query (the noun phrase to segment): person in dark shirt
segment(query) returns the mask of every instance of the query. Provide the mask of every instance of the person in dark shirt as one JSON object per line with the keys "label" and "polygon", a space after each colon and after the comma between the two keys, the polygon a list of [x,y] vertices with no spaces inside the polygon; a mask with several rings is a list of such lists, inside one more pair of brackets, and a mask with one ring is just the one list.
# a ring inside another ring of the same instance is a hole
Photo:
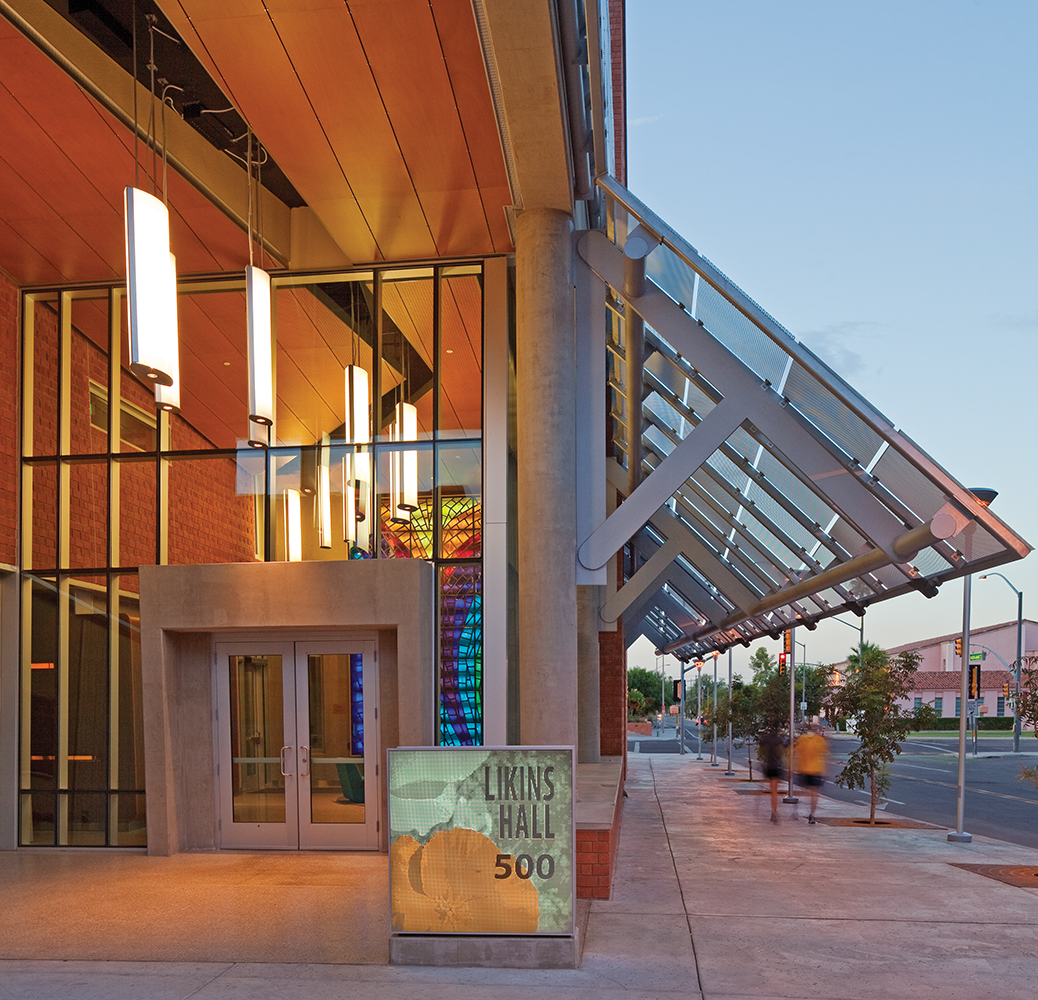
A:
{"label": "person in dark shirt", "polygon": [[778,733],[774,731],[767,731],[761,735],[759,740],[764,774],[769,783],[771,804],[771,819],[772,823],[778,823],[779,819],[777,807],[778,803],[778,784],[782,771],[782,754],[783,748],[782,741]]}

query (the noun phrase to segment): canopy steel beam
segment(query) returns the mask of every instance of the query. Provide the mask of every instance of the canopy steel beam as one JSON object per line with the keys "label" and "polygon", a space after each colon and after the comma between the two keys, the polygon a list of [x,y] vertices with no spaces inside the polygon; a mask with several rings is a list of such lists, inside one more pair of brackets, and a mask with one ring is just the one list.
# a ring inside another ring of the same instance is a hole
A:
{"label": "canopy steel beam", "polygon": [[[888,553],[888,562],[898,562],[890,548],[906,527],[872,494],[858,476],[859,467],[848,468],[842,456],[838,457],[794,411],[784,405],[781,397],[652,282],[647,279],[645,294],[630,302],[653,328],[664,332],[681,354],[695,360],[696,366],[725,397],[682,444],[692,441],[710,418],[727,403],[738,401],[725,416],[729,422],[737,416],[754,424],[763,443],[797,459],[786,464],[796,469],[858,532]],[[579,241],[579,252],[601,279],[614,288],[623,283],[623,255],[602,232],[590,231]],[[677,448],[640,487],[646,500],[659,494],[684,471],[686,479],[708,455],[693,464],[678,465],[688,455],[698,458],[700,450],[689,446],[685,452]],[[581,562],[587,565],[586,558],[606,560],[601,550],[615,543],[614,552],[641,524],[635,525],[625,538],[616,543],[616,536],[637,518],[633,509],[623,525],[615,521],[615,535],[603,525],[581,547]],[[653,479],[668,462],[673,466],[667,481],[649,491]],[[659,501],[661,505],[673,493],[673,489]]]}

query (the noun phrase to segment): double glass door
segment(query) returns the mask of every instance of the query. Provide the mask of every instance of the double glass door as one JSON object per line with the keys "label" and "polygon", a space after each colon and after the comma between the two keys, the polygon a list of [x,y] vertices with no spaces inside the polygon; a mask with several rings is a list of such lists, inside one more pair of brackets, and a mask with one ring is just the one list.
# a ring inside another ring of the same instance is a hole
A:
{"label": "double glass door", "polygon": [[376,733],[377,683],[373,641],[220,642],[216,643],[216,670],[219,836],[222,847],[290,849],[378,849],[378,791]]}

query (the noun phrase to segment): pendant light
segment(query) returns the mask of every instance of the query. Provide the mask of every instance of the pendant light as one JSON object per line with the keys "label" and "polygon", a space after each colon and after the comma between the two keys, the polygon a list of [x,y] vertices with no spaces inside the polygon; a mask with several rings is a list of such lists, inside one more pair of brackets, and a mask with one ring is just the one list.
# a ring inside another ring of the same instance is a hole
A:
{"label": "pendant light", "polygon": [[[171,386],[174,382],[174,368],[178,366],[179,347],[175,307],[176,288],[175,262],[171,265],[168,210],[161,200],[135,187],[126,187],[125,192],[125,238],[131,370],[146,381],[156,385]],[[171,300],[174,305],[172,317],[169,310]]]}
{"label": "pendant light", "polygon": [[254,447],[266,447],[274,420],[274,404],[270,274],[262,269],[251,264],[246,267],[246,295],[248,340],[247,351],[249,379],[249,417],[250,425],[249,444]]}
{"label": "pendant light", "polygon": [[[398,449],[392,454],[391,469],[391,520],[397,523],[410,523],[412,512],[418,509],[417,488],[417,451],[413,449]],[[417,439],[417,408],[412,404],[401,401],[396,404],[394,421],[391,433],[392,440],[396,442],[413,441]]]}
{"label": "pendant light", "polygon": [[345,419],[344,423],[346,443],[354,446],[354,452],[343,459],[344,540],[355,545],[366,552],[370,542],[370,524],[367,517],[368,497],[371,482],[369,445],[371,438],[370,398],[368,372],[359,365],[351,364],[345,368]]}
{"label": "pendant light", "polygon": [[[249,262],[246,271],[247,348],[249,401],[249,427],[248,444],[253,447],[265,447],[272,443],[275,408],[273,366],[271,281],[269,273],[253,264],[254,239],[252,226],[254,189],[253,168],[253,134],[250,126],[247,133],[248,217]],[[256,169],[261,170],[262,160],[258,160]],[[259,239],[262,249],[262,230],[260,226]],[[261,187],[261,174],[257,183]]]}
{"label": "pendant light", "polygon": [[168,386],[158,382],[155,387],[155,404],[161,410],[166,410],[171,413],[181,413],[181,373],[180,338],[177,334],[176,291],[176,257],[169,253],[169,273],[163,284],[165,299],[162,310],[165,321],[169,326],[168,335],[175,346],[170,359],[170,374],[172,381]]}
{"label": "pendant light", "polygon": [[323,549],[332,549],[331,508],[330,467],[330,440],[328,434],[324,434],[318,449],[317,490],[318,520],[318,546]]}
{"label": "pendant light", "polygon": [[302,561],[301,493],[296,489],[285,489],[284,494],[284,524],[286,547],[286,559],[290,562],[297,562]]}

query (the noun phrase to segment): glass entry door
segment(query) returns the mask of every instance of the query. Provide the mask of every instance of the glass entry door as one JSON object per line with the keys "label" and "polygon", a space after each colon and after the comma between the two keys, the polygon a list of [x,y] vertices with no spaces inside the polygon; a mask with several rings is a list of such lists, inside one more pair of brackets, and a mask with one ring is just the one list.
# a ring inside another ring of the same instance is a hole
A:
{"label": "glass entry door", "polygon": [[222,847],[292,849],[378,849],[378,789],[375,712],[377,697],[374,645],[372,641],[303,641],[218,642],[216,646],[216,674],[219,813],[219,838]]}

